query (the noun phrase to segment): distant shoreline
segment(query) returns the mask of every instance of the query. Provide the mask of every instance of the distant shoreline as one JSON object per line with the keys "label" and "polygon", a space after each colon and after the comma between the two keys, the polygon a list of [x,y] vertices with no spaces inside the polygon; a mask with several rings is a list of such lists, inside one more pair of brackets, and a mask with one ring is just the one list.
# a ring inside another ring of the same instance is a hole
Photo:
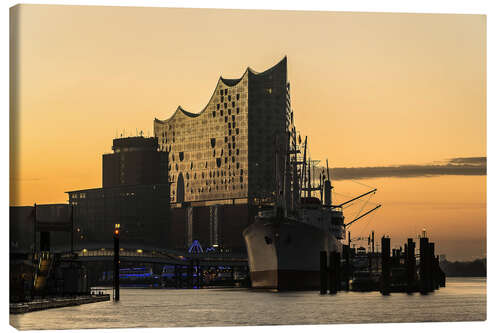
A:
{"label": "distant shoreline", "polygon": [[473,261],[465,262],[458,261],[452,262],[445,260],[441,261],[440,264],[441,269],[443,270],[447,277],[487,277],[487,269],[486,258],[481,259],[477,259]]}

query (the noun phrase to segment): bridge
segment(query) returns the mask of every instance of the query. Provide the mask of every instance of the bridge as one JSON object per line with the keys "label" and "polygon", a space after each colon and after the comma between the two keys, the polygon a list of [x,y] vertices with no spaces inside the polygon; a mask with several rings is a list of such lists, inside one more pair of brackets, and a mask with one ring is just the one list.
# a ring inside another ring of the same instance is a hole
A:
{"label": "bridge", "polygon": [[[120,249],[120,263],[144,263],[153,264],[176,265],[190,265],[194,260],[198,265],[207,266],[223,265],[228,266],[248,266],[248,260],[246,255],[239,253],[221,252],[217,251],[199,252],[180,251],[167,249],[161,250],[139,250]],[[65,261],[92,262],[112,262],[114,254],[113,249],[108,249],[103,248],[99,249],[84,249],[76,251],[63,253],[61,255],[61,260]]]}

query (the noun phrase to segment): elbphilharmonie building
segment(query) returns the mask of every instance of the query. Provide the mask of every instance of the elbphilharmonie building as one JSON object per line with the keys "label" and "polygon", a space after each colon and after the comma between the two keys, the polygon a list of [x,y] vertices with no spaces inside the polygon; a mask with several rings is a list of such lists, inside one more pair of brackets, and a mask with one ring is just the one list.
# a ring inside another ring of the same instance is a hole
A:
{"label": "elbphilharmonie building", "polygon": [[[258,72],[248,68],[240,78],[235,79],[219,78],[212,95],[204,109],[199,112],[188,111],[179,106],[170,118],[164,120],[154,119],[154,131],[161,151],[169,152],[169,175],[171,204],[173,211],[173,232],[179,234],[184,232],[186,236],[185,243],[189,243],[193,238],[200,239],[207,238],[204,243],[216,245],[224,243],[228,246],[234,238],[238,238],[238,244],[244,247],[241,232],[253,217],[255,205],[274,197],[277,186],[284,176],[277,171],[284,170],[283,164],[286,159],[288,141],[286,129],[293,124],[293,115],[290,107],[289,86],[287,79],[287,61],[286,56],[276,65],[262,72]],[[232,247],[240,247],[235,243]]]}

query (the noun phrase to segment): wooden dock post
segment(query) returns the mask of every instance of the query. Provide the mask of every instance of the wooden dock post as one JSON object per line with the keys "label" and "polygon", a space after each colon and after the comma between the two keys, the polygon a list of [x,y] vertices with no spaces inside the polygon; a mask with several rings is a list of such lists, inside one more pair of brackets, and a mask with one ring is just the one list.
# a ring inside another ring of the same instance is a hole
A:
{"label": "wooden dock post", "polygon": [[327,255],[326,251],[320,251],[320,294],[326,294],[327,290],[327,279],[328,275],[327,268]]}
{"label": "wooden dock post", "polygon": [[338,290],[337,286],[338,284],[338,280],[337,280],[339,268],[337,265],[336,257],[338,252],[334,251],[329,253],[329,287],[330,294],[336,294]]}
{"label": "wooden dock post", "polygon": [[390,279],[391,269],[390,246],[390,238],[384,236],[381,240],[382,254],[382,271],[381,290],[380,290],[383,295],[390,295]]}
{"label": "wooden dock post", "polygon": [[435,245],[434,241],[429,243],[429,247],[430,275],[430,287],[431,291],[433,291],[440,288],[439,287],[438,278],[438,274],[436,265],[435,250]]}
{"label": "wooden dock post", "polygon": [[429,287],[429,273],[428,266],[429,268],[428,258],[429,254],[428,245],[428,237],[420,237],[420,246],[419,251],[420,259],[419,276],[420,292],[425,295],[429,290],[428,285]]}
{"label": "wooden dock post", "polygon": [[416,262],[415,253],[415,243],[412,238],[409,238],[408,241],[407,246],[407,250],[405,254],[405,261],[407,273],[407,291],[408,293],[412,293],[415,289]]}
{"label": "wooden dock post", "polygon": [[439,266],[439,259],[436,257],[434,257],[433,262],[434,280],[435,286],[435,290],[440,289],[441,285],[441,270]]}

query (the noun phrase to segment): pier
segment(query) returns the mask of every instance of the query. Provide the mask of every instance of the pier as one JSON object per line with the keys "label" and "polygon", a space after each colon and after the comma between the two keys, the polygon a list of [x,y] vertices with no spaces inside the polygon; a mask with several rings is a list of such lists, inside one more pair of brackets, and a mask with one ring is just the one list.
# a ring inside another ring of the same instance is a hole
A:
{"label": "pier", "polygon": [[341,261],[339,252],[331,252],[329,256],[329,265],[327,265],[327,251],[320,251],[320,294],[326,294],[329,289],[330,294],[336,294],[339,290],[354,291],[378,291],[385,296],[395,292],[413,293],[418,292],[425,294],[432,292],[446,286],[446,276],[440,267],[438,258],[435,254],[435,243],[431,242],[424,232],[419,239],[419,250],[416,254],[416,243],[410,237],[403,247],[391,249],[391,239],[385,236],[381,238],[381,252],[375,252],[372,233],[372,252],[367,254],[362,246],[357,250],[348,246],[344,246]]}
{"label": "pier", "polygon": [[110,294],[98,294],[96,295],[86,295],[66,297],[56,297],[37,299],[28,302],[12,303],[10,305],[10,314],[20,314],[30,312],[43,310],[47,309],[65,307],[106,301],[110,300]]}

